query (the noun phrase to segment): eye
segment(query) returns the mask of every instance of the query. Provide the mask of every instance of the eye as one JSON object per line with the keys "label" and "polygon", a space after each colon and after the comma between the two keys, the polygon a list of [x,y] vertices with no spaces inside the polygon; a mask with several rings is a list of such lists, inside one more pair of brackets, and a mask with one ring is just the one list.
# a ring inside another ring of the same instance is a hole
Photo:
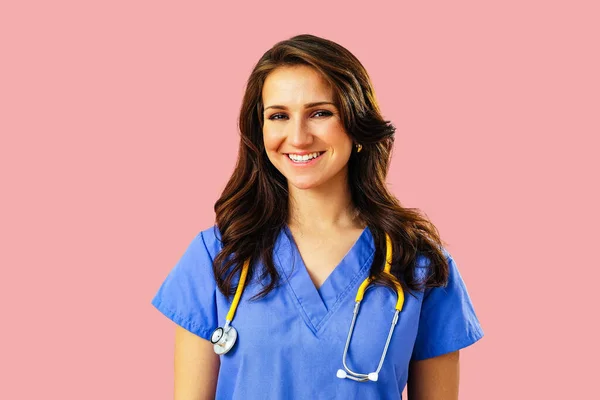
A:
{"label": "eye", "polygon": [[282,118],[275,118],[281,116],[285,117],[285,115],[280,113],[277,114],[274,114],[269,117],[269,120],[278,120]]}
{"label": "eye", "polygon": [[330,111],[324,110],[321,110],[317,111],[314,115],[316,116],[318,114],[323,114],[323,116],[329,116],[333,115]]}

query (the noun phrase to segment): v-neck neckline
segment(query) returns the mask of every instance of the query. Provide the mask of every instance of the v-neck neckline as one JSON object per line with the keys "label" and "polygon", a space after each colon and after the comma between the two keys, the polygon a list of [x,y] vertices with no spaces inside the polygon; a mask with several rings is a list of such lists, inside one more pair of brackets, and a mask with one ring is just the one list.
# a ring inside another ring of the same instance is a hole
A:
{"label": "v-neck neckline", "polygon": [[358,238],[318,289],[311,279],[289,227],[285,224],[276,240],[275,251],[282,276],[286,282],[286,286],[307,325],[313,333],[317,334],[341,303],[349,294],[352,288],[356,288],[368,273],[375,250],[373,238],[369,226],[365,227]]}

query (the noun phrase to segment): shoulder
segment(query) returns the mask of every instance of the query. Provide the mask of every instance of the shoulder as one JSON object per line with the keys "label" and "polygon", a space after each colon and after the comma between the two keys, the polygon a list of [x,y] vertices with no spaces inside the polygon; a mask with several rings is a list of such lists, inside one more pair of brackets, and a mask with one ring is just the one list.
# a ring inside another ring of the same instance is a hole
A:
{"label": "shoulder", "polygon": [[[429,257],[423,253],[417,253],[416,262],[415,264],[416,268],[423,268],[425,269],[429,267],[431,263],[431,261]],[[446,258],[448,262],[452,259],[452,256],[445,246],[441,246],[440,249]]]}
{"label": "shoulder", "polygon": [[215,258],[221,249],[220,233],[215,224],[209,227],[201,228],[189,242],[185,251],[171,272],[171,275],[185,275],[194,276],[212,271],[212,266]]}
{"label": "shoulder", "polygon": [[[425,283],[429,277],[433,274],[433,268],[432,261],[430,257],[423,253],[417,253],[415,264],[415,270],[414,272],[415,280],[420,283]],[[442,252],[445,257],[447,265],[448,265],[449,275],[452,273],[453,266],[455,268],[455,263],[450,252],[446,248],[442,246],[441,249]]]}
{"label": "shoulder", "polygon": [[221,238],[221,234],[216,223],[211,226],[205,228],[198,233],[196,240],[201,242],[212,259],[220,252],[222,248]]}

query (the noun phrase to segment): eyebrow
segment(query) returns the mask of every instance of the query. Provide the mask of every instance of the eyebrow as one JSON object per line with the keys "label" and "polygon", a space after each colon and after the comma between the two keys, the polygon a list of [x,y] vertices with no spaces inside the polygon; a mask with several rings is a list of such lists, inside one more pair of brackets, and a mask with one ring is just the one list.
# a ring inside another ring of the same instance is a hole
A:
{"label": "eyebrow", "polygon": [[[321,105],[325,105],[326,104],[335,106],[335,104],[331,102],[327,101],[321,101],[317,102],[314,102],[305,104],[303,108],[309,108]],[[272,105],[267,107],[263,110],[265,111],[270,108],[286,110],[287,108],[286,106],[280,105]]]}

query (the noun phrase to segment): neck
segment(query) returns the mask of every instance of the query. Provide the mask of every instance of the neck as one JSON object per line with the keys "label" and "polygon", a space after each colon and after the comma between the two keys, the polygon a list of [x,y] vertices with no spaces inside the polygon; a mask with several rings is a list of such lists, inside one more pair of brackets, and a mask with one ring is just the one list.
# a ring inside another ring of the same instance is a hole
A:
{"label": "neck", "polygon": [[361,224],[356,216],[356,211],[351,200],[351,196],[346,174],[340,174],[339,176],[318,187],[307,189],[302,189],[289,185],[289,213],[288,224],[291,228],[303,231],[327,231],[352,228],[361,228]]}

